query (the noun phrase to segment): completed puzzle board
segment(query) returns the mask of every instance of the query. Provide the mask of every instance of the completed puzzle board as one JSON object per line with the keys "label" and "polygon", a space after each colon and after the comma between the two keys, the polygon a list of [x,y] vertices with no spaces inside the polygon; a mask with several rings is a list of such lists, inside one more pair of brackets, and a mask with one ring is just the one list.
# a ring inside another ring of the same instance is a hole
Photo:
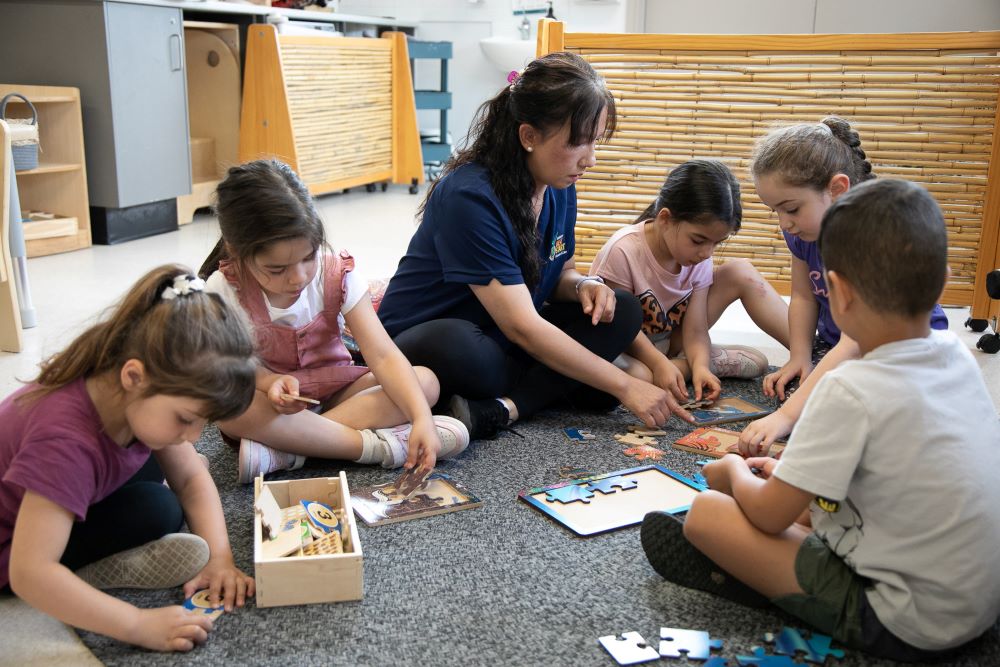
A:
{"label": "completed puzzle board", "polygon": [[547,500],[547,492],[554,488],[563,488],[565,483],[522,492],[519,497],[579,535],[587,536],[622,528],[640,523],[647,512],[655,511],[677,513],[687,511],[696,495],[706,487],[661,466],[653,465],[610,473],[573,482],[573,485],[585,487],[602,479],[616,476],[636,482],[635,487],[627,489],[619,488],[613,493],[605,494],[598,491],[586,502],[579,500],[567,503]]}

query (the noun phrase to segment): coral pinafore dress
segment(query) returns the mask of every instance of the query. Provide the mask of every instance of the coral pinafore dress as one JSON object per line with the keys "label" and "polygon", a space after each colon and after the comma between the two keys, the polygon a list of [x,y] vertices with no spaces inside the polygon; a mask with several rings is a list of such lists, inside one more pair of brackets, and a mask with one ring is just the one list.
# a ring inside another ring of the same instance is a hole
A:
{"label": "coral pinafore dress", "polygon": [[322,255],[323,287],[323,309],[305,326],[298,328],[272,322],[263,292],[251,276],[242,279],[230,261],[220,262],[219,268],[229,283],[236,288],[239,301],[251,320],[255,334],[257,353],[268,368],[274,372],[291,375],[299,379],[300,395],[325,402],[334,394],[368,372],[368,367],[355,365],[342,340],[339,319],[344,297],[344,282],[346,274],[354,268],[354,259],[342,250],[337,256],[326,254]]}

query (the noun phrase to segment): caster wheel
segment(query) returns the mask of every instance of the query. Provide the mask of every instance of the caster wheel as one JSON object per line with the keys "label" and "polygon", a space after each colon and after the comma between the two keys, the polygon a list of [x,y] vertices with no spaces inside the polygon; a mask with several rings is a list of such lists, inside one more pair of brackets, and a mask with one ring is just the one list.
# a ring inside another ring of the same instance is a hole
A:
{"label": "caster wheel", "polygon": [[383,182],[381,185],[381,190],[382,192],[386,192],[388,187],[388,183],[387,182]]}
{"label": "caster wheel", "polygon": [[988,334],[981,337],[977,343],[976,347],[986,353],[991,354],[996,354],[1000,349],[1000,334]]}
{"label": "caster wheel", "polygon": [[376,188],[376,186],[374,183],[370,183],[365,186],[366,188],[366,192],[375,192]]}
{"label": "caster wheel", "polygon": [[415,178],[411,180],[411,184],[409,188],[409,192],[412,196],[418,193],[418,180]]}
{"label": "caster wheel", "polygon": [[965,326],[969,327],[972,331],[977,332],[982,332],[986,330],[988,326],[988,320],[984,319],[976,319],[969,317],[965,322]]}
{"label": "caster wheel", "polygon": [[343,194],[347,194],[350,192],[350,188],[344,188],[342,192]]}

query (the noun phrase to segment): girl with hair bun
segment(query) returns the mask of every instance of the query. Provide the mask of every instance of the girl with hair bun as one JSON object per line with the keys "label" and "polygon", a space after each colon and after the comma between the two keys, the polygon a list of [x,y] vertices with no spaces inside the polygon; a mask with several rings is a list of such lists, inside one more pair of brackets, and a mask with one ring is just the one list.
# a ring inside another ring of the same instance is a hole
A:
{"label": "girl with hair bun", "polygon": [[[751,171],[758,194],[765,205],[775,212],[786,243],[792,254],[792,284],[789,317],[790,359],[780,370],[763,378],[763,393],[786,401],[779,410],[747,426],[740,438],[741,452],[755,454],[764,451],[774,440],[790,433],[812,389],[824,373],[846,359],[858,358],[859,351],[855,342],[842,335],[831,315],[817,242],[824,213],[832,204],[853,186],[876,177],[861,145],[861,138],[847,120],[830,115],[817,123],[796,124],[774,130],[758,142],[752,157]],[[948,319],[939,305],[932,312],[931,327],[938,329],[948,329]],[[792,394],[788,384],[797,379],[802,385]]]}

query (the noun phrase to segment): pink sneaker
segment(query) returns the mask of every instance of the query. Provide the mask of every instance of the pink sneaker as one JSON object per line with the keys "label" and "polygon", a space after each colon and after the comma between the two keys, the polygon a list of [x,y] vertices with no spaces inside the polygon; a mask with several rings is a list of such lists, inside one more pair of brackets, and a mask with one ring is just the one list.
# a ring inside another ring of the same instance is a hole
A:
{"label": "pink sneaker", "polygon": [[765,374],[768,368],[768,360],[762,353],[754,348],[740,345],[729,345],[721,346],[711,345],[710,371],[719,378],[733,378],[750,379]]}
{"label": "pink sneaker", "polygon": [[304,465],[305,457],[300,455],[279,451],[247,438],[242,438],[240,444],[238,471],[238,482],[242,484],[250,484],[259,475],[264,475],[277,471],[298,469]]}
{"label": "pink sneaker", "polygon": [[[469,433],[465,425],[458,420],[451,417],[440,415],[434,415],[434,420],[441,443],[441,448],[436,459],[441,460],[452,458],[463,452],[470,442]],[[386,468],[399,468],[405,463],[408,452],[408,441],[411,428],[410,423],[390,428],[378,429],[374,432],[385,445],[385,453],[381,465]]]}

